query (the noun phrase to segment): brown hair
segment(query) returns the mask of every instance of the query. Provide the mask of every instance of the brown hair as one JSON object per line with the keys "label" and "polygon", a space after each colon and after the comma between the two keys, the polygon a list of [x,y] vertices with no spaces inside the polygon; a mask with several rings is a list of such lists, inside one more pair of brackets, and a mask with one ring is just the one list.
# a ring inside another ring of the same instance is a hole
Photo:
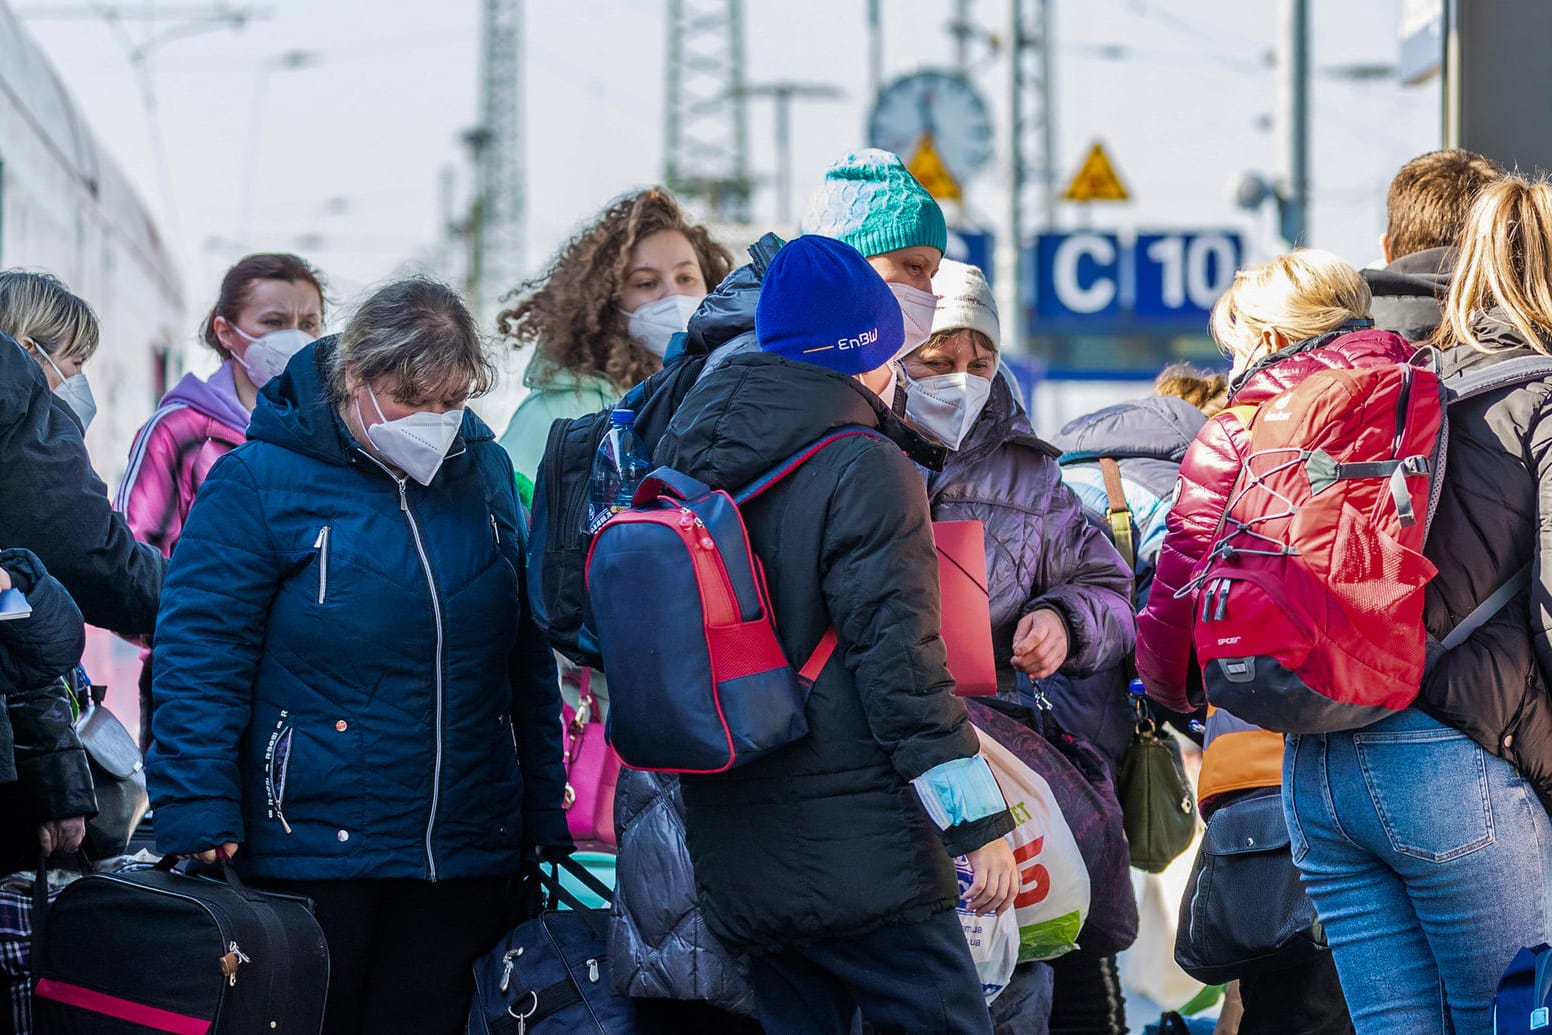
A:
{"label": "brown hair", "polygon": [[1166,366],[1155,379],[1154,394],[1178,397],[1194,406],[1210,417],[1222,410],[1226,404],[1229,380],[1227,373],[1205,371],[1183,361]]}
{"label": "brown hair", "polygon": [[1552,355],[1546,335],[1552,332],[1552,186],[1544,181],[1529,181],[1516,175],[1507,175],[1483,189],[1471,211],[1460,245],[1460,254],[1444,305],[1442,322],[1432,341],[1443,348],[1463,343],[1485,353],[1494,349],[1479,339],[1472,325],[1489,310],[1516,330],[1530,349]]}
{"label": "brown hair", "polygon": [[252,286],[256,281],[277,280],[292,283],[307,282],[317,290],[320,298],[320,317],[325,299],[325,290],[321,276],[311,264],[297,256],[285,253],[256,253],[245,256],[230,268],[223,277],[217,301],[203,321],[200,330],[201,340],[225,360],[231,358],[229,351],[221,344],[214,327],[214,320],[218,315],[234,325],[240,311],[249,298]]}
{"label": "brown hair", "polygon": [[1486,156],[1462,149],[1447,149],[1427,153],[1406,163],[1391,181],[1387,196],[1387,236],[1392,259],[1429,249],[1458,245],[1472,204],[1483,188],[1506,175],[1501,167]]}
{"label": "brown hair", "polygon": [[386,378],[396,399],[402,403],[413,403],[454,386],[466,388],[471,396],[483,395],[494,386],[498,370],[474,318],[457,292],[437,281],[422,276],[387,284],[377,290],[358,307],[328,359],[326,375],[330,396],[337,404],[347,396],[347,372],[366,384]]}
{"label": "brown hair", "polygon": [[497,332],[517,347],[536,345],[539,359],[555,368],[577,374],[603,373],[621,393],[652,374],[662,365],[660,359],[628,337],[628,317],[615,306],[633,250],[640,239],[667,229],[683,233],[693,248],[708,288],[716,286],[732,268],[732,254],[713,240],[706,226],[688,223],[674,197],[665,189],[654,187],[613,200],[593,223],[562,246],[545,274],[521,285],[513,293],[522,299],[497,315]]}

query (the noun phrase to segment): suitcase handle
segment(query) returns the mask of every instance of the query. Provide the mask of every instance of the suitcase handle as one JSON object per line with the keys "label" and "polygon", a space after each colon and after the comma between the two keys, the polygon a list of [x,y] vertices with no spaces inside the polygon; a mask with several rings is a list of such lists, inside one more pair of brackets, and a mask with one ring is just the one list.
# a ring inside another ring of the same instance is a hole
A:
{"label": "suitcase handle", "polygon": [[[229,856],[225,854],[223,850],[218,848],[216,852],[224,881],[246,900],[256,902],[263,901],[263,895],[248,888],[238,875]],[[162,857],[153,867],[163,872],[187,874],[177,869],[180,864],[189,860],[170,855]]]}

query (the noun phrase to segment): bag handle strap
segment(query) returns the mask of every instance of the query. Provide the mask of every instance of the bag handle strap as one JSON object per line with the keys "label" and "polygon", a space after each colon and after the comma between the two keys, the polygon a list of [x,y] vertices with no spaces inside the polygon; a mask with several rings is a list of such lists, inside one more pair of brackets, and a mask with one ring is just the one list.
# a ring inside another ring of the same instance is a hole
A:
{"label": "bag handle strap", "polygon": [[1127,564],[1129,570],[1136,571],[1136,547],[1132,532],[1132,513],[1127,503],[1117,461],[1109,457],[1102,457],[1097,461],[1103,477],[1108,503],[1107,517],[1115,545]]}

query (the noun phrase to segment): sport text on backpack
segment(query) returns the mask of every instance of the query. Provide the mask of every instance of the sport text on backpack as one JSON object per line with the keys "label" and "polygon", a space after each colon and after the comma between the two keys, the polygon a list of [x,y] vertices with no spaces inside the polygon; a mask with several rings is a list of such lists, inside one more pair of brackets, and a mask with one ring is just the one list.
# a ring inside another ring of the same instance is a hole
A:
{"label": "sport text on backpack", "polygon": [[836,634],[830,629],[800,671],[794,671],[777,638],[763,570],[751,547],[739,507],[767,491],[835,441],[859,435],[888,440],[871,429],[850,425],[824,436],[734,495],[668,468],[656,468],[639,487],[632,508],[609,519],[595,535],[586,565],[588,600],[611,690],[607,737],[624,763],[632,768],[681,773],[721,773],[797,740],[808,732],[804,710],[807,692],[835,650]]}
{"label": "sport text on backpack", "polygon": [[1552,377],[1552,358],[1509,360],[1464,376],[1441,379],[1434,370],[1417,364],[1321,371],[1256,407],[1235,407],[1251,443],[1211,548],[1179,595],[1193,594],[1193,641],[1209,702],[1248,722],[1284,733],[1332,732],[1364,726],[1410,705],[1418,694],[1428,658],[1456,646],[1505,605],[1526,583],[1523,571],[1492,593],[1440,643],[1429,643],[1423,623],[1424,587],[1436,570],[1422,552],[1445,472],[1449,405],[1487,392]]}

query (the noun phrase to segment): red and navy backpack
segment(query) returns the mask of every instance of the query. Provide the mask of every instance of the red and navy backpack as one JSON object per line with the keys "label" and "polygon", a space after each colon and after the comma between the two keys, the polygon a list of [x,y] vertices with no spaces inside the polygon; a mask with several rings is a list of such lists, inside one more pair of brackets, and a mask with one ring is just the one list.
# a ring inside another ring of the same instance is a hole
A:
{"label": "red and navy backpack", "polygon": [[611,692],[606,736],[626,766],[638,769],[699,774],[723,772],[791,743],[808,733],[804,709],[808,690],[836,649],[836,634],[830,629],[800,671],[793,668],[778,641],[763,569],[751,546],[739,507],[762,494],[833,443],[852,436],[884,437],[870,428],[850,426],[835,430],[783,462],[734,495],[666,467],[654,470],[637,490],[632,507],[612,517],[594,536],[586,564],[588,601]]}

